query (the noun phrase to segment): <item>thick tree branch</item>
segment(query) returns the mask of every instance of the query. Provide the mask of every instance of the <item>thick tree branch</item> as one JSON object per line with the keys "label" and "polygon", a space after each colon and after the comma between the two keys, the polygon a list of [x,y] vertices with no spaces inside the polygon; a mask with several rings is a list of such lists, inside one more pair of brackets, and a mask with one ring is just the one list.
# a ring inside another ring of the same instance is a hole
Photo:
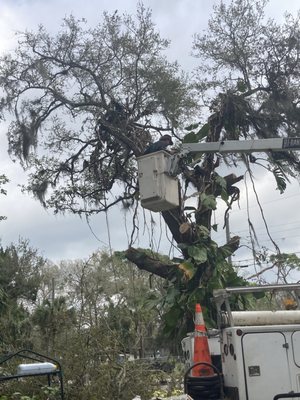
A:
{"label": "thick tree branch", "polygon": [[130,261],[134,263],[139,269],[144,270],[148,272],[168,280],[175,276],[175,275],[178,270],[176,264],[167,264],[157,259],[152,258],[144,252],[130,247],[125,253],[126,258]]}
{"label": "thick tree branch", "polygon": [[228,254],[228,256],[232,254],[239,248],[240,242],[240,237],[238,236],[234,236],[224,245],[219,247],[220,252],[221,251],[224,251],[231,254]]}

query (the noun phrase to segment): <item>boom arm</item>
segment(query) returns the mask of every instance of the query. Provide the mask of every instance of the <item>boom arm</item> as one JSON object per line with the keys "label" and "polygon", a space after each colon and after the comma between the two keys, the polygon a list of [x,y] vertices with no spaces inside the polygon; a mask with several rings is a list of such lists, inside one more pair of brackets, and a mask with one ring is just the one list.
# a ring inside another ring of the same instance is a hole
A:
{"label": "boom arm", "polygon": [[300,150],[300,137],[296,137],[292,138],[276,138],[264,139],[242,140],[229,140],[217,142],[186,143],[183,144],[179,153],[170,158],[170,163],[169,174],[173,176],[177,175],[177,167],[180,158],[192,153],[241,153],[264,152],[273,151],[271,152],[279,151]]}
{"label": "boom arm", "polygon": [[264,139],[242,140],[232,140],[216,142],[192,143],[187,143],[182,145],[182,149],[181,153],[184,154],[199,152],[208,153],[245,153],[258,152],[271,151],[294,150],[300,149],[300,137],[295,138],[276,138]]}

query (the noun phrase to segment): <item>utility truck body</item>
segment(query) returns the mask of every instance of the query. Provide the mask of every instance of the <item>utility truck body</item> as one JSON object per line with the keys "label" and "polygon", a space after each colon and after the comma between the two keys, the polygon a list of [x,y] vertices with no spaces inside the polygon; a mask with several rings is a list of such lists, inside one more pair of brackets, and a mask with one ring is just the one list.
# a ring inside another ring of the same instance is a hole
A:
{"label": "utility truck body", "polygon": [[[300,288],[300,284],[289,284],[285,285],[271,285],[237,288],[228,288],[214,291],[214,297],[218,312],[218,330],[208,331],[208,340],[213,362],[219,360],[215,364],[223,378],[223,386],[222,391],[225,397],[217,397],[231,400],[270,400],[284,398],[295,398],[300,400],[300,310],[254,311],[231,311],[229,299],[230,295],[254,292],[271,292],[288,291],[289,295],[293,295],[298,301]],[[190,334],[182,342],[182,347],[187,367],[192,375],[193,355],[193,345],[194,335]],[[205,398],[200,396],[199,399]]]}
{"label": "utility truck body", "polygon": [[[224,391],[231,400],[271,400],[277,395],[283,393],[300,392],[300,324],[293,325],[271,325],[237,326],[221,329],[220,334],[220,348],[222,363],[222,371],[224,379]],[[290,314],[293,311],[285,311]]]}

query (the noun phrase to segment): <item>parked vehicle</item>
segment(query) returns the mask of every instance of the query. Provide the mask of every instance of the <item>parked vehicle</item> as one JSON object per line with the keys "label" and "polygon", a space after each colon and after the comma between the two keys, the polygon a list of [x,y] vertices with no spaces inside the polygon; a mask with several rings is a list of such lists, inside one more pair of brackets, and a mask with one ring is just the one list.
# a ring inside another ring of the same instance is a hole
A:
{"label": "parked vehicle", "polygon": [[[286,284],[222,289],[214,291],[214,299],[218,312],[218,331],[208,331],[208,341],[215,372],[214,376],[193,377],[194,332],[182,341],[182,346],[189,373],[185,377],[186,392],[191,395],[194,400],[207,399],[250,400],[275,400],[285,398],[293,398],[300,399],[300,315],[299,304],[300,284]],[[277,310],[232,311],[230,306],[229,297],[233,294],[242,294],[260,292],[275,292],[286,291],[294,297],[297,309]],[[220,383],[218,393],[208,393],[214,390],[213,379]]]}

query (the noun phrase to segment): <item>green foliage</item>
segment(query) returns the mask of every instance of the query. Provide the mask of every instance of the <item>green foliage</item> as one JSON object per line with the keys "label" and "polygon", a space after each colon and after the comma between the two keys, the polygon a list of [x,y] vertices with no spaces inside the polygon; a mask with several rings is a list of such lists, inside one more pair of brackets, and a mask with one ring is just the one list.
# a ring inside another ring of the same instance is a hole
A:
{"label": "green foliage", "polygon": [[[31,395],[26,395],[23,393],[27,392],[26,388],[26,384],[23,391],[25,392],[19,390],[11,393],[12,394],[6,395],[0,395],[0,400],[55,400],[59,398],[60,396],[60,388],[57,386],[42,386],[38,388],[34,389],[37,394]],[[27,381],[27,385],[28,387],[28,383]]]}
{"label": "green foliage", "polygon": [[158,389],[157,388],[162,385],[157,385],[157,387],[153,393],[151,398],[158,398],[160,399],[183,395],[182,380],[182,376],[183,378],[185,372],[185,368],[183,364],[175,361],[172,362],[172,359],[168,362],[174,364],[174,367],[172,371],[168,371],[166,372],[162,371],[159,376],[160,381],[166,381],[169,383]]}
{"label": "green foliage", "polygon": [[217,204],[215,196],[211,194],[209,195],[202,193],[200,196],[200,201],[201,199],[202,206],[208,209],[215,210],[217,206]]}
{"label": "green foliage", "polygon": [[30,247],[28,241],[22,240],[16,245],[12,245],[6,248],[0,248],[0,312],[1,349],[13,349],[21,347],[31,347],[31,342],[30,338],[32,328],[29,310],[35,303],[40,283],[40,268],[45,264],[45,260],[37,254],[39,253]]}
{"label": "green foliage", "polygon": [[288,265],[290,268],[298,270],[300,269],[300,258],[294,253],[281,253],[279,254],[274,255],[276,254],[270,256],[270,261],[274,263],[282,264]]}
{"label": "green foliage", "polygon": [[227,204],[229,197],[227,190],[227,183],[225,179],[216,173],[215,173],[213,178],[216,185],[218,189],[219,188],[220,188],[221,196],[222,200],[226,202]]}
{"label": "green foliage", "polygon": [[193,124],[185,128],[185,129],[190,132],[186,134],[183,138],[183,143],[197,143],[201,141],[208,135],[209,131],[209,124],[207,123],[202,126],[199,130],[195,132],[194,130],[198,128],[199,128],[200,123],[196,123],[198,124]]}
{"label": "green foliage", "polygon": [[276,181],[277,187],[281,194],[285,191],[287,185],[286,180],[287,182],[287,177],[279,167],[275,168],[272,171]]}
{"label": "green foliage", "polygon": [[9,298],[17,298],[29,301],[33,301],[36,299],[38,284],[39,286],[39,269],[46,261],[38,255],[38,252],[30,247],[28,241],[21,239],[18,245],[11,245],[5,249],[1,248],[0,251],[0,287],[5,288],[6,294]]}
{"label": "green foliage", "polygon": [[53,400],[57,399],[60,394],[60,389],[57,385],[56,387],[52,386],[45,386],[41,388],[43,392],[47,397],[47,400]]}
{"label": "green foliage", "polygon": [[[9,181],[6,176],[2,174],[1,176],[0,174],[0,194],[5,195],[7,194],[7,192],[2,186],[9,182]],[[6,218],[5,216],[1,216],[0,214],[0,221],[3,220],[7,219]]]}
{"label": "green foliage", "polygon": [[[183,275],[169,285],[166,294],[163,299],[166,310],[164,317],[164,334],[170,337],[176,337],[178,341],[188,332],[193,330],[193,316],[196,303],[200,303],[203,308],[205,320],[208,327],[216,327],[216,311],[211,300],[213,290],[219,288],[230,286],[246,286],[248,281],[238,276],[237,271],[226,260],[232,253],[232,249],[229,245],[218,248],[217,244],[210,239],[209,232],[206,227],[199,226],[199,235],[197,244],[189,245],[186,244],[181,247],[186,251],[190,258],[179,265],[179,270],[183,271]],[[233,299],[233,309],[246,308],[251,305],[242,298],[237,297]],[[205,284],[199,286],[199,282],[204,270],[203,265],[210,266],[211,275]]]}
{"label": "green foliage", "polygon": [[190,257],[194,259],[196,263],[201,264],[206,262],[208,257],[207,253],[207,249],[200,244],[197,246],[189,246],[188,249],[188,253]]}
{"label": "green foliage", "polygon": [[69,329],[76,324],[75,309],[72,307],[67,305],[66,297],[60,296],[51,300],[47,299],[43,300],[41,304],[36,307],[31,316],[32,322],[41,333],[40,340],[40,346],[44,348],[49,353],[54,352],[56,340],[66,329]]}

